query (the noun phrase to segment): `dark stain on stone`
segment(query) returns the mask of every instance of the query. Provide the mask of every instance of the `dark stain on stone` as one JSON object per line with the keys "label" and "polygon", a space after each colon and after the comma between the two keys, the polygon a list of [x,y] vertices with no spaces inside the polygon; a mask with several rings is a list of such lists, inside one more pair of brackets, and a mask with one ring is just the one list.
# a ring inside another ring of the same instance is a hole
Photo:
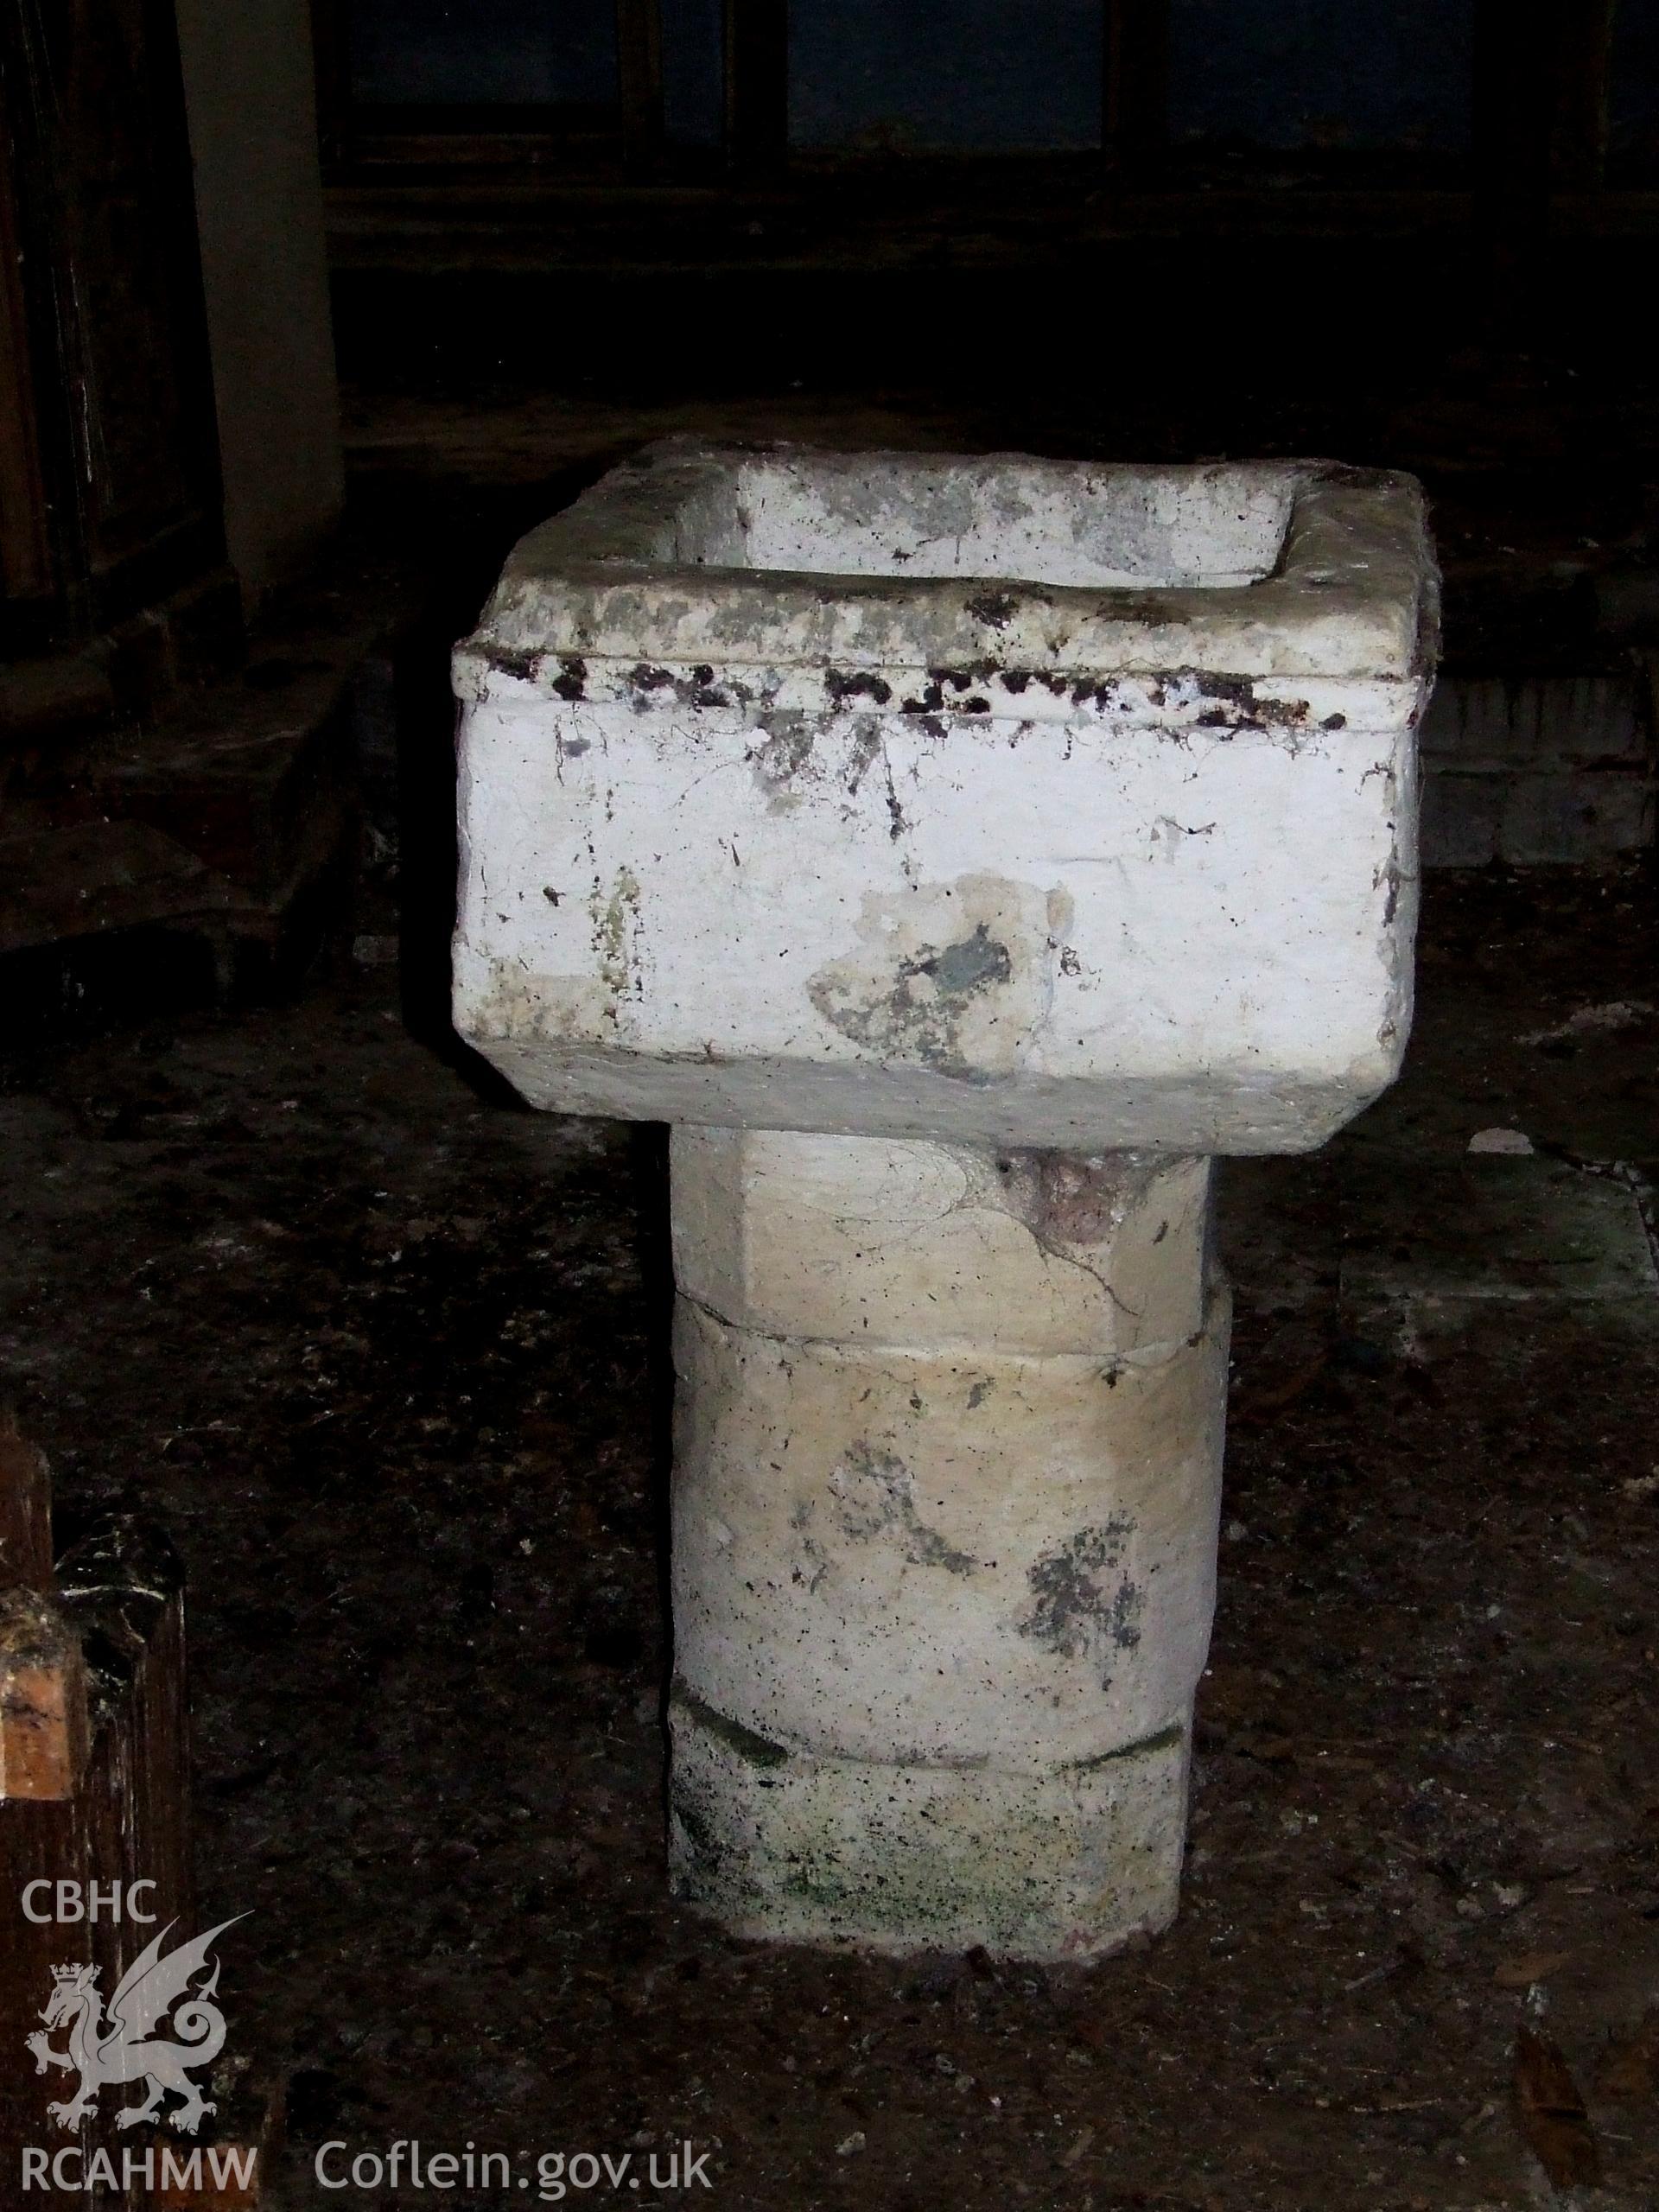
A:
{"label": "dark stain on stone", "polygon": [[751,1764],[766,1770],[785,1765],[790,1755],[785,1747],[727,1716],[719,1713],[677,1682],[671,1694],[672,1703],[706,1732]]}
{"label": "dark stain on stone", "polygon": [[1144,1592],[1126,1577],[1114,1595],[1110,1610],[1109,1630],[1114,1645],[1122,1651],[1136,1648],[1141,1639],[1140,1619],[1144,1608]]}
{"label": "dark stain on stone", "polygon": [[1309,714],[1306,700],[1264,699],[1259,696],[1252,678],[1219,672],[1194,671],[1186,672],[1206,701],[1215,701],[1196,716],[1198,727],[1235,733],[1263,731],[1270,728],[1306,724]]}
{"label": "dark stain on stone", "polygon": [[976,685],[990,682],[1000,671],[995,661],[986,658],[965,664],[959,667],[933,667],[927,671],[931,684],[942,691],[945,686],[958,693],[968,691]]}
{"label": "dark stain on stone", "polygon": [[1027,1572],[1033,1606],[1017,1624],[1020,1633],[1060,1656],[1078,1658],[1106,1641],[1118,1649],[1130,1649],[1139,1642],[1143,1594],[1127,1575],[1120,1576],[1115,1588],[1106,1586],[1123,1558],[1135,1524],[1124,1515],[1113,1515],[1103,1523],[1078,1529],[1062,1547],[1040,1557]]}
{"label": "dark stain on stone", "polygon": [[1110,595],[1097,601],[1095,609],[1096,618],[1108,623],[1135,620],[1161,628],[1188,626],[1193,619],[1191,613],[1169,603],[1168,600],[1156,590],[1114,588]]}
{"label": "dark stain on stone", "polygon": [[1391,858],[1384,872],[1387,891],[1382,919],[1385,927],[1392,924],[1397,911],[1401,883],[1401,873],[1396,858]]}
{"label": "dark stain on stone", "polygon": [[816,734],[816,725],[804,714],[795,710],[779,710],[766,719],[767,737],[762,744],[751,749],[747,757],[766,785],[775,788],[787,785],[811,759]]}
{"label": "dark stain on stone", "polygon": [[[955,1079],[978,1084],[994,1079],[982,1065],[986,1047],[997,1045],[996,1028],[1004,1014],[1017,1020],[1025,1011],[1014,951],[1000,932],[1004,925],[996,915],[973,922],[965,910],[943,945],[913,936],[908,951],[873,941],[849,958],[831,963],[807,982],[808,997],[821,1016],[839,1032],[885,1060],[923,1065]],[[888,768],[887,797],[895,831],[903,827]],[[973,1054],[963,1049],[971,1023],[975,1025]],[[944,934],[954,919],[941,916]]]}
{"label": "dark stain on stone", "polygon": [[677,676],[670,669],[642,662],[631,670],[628,681],[636,695],[647,696],[667,689],[683,705],[704,708],[725,706],[733,703],[726,691],[715,683],[713,668],[705,663],[696,665],[687,677]]}
{"label": "dark stain on stone", "polygon": [[1018,610],[1019,601],[1014,594],[1007,592],[987,591],[966,601],[966,612],[976,620],[1001,631]]}
{"label": "dark stain on stone", "polygon": [[1237,706],[1250,709],[1257,704],[1254,680],[1249,677],[1208,671],[1192,671],[1192,680],[1200,686],[1205,696],[1229,701]]}
{"label": "dark stain on stone", "polygon": [[1103,1768],[1112,1763],[1173,1748],[1182,1741],[1183,1732],[1179,1725],[1171,1725],[1148,1737],[1089,1758],[1069,1763],[1064,1770],[1070,1773],[1085,1774]]}
{"label": "dark stain on stone", "polygon": [[971,1575],[977,1563],[971,1556],[951,1546],[939,1532],[921,1521],[915,1508],[912,1471],[895,1454],[862,1441],[849,1449],[836,1478],[841,1498],[840,1518],[846,1535],[856,1541],[868,1541],[891,1530],[896,1533],[907,1563],[938,1567],[959,1577]]}
{"label": "dark stain on stone", "polygon": [[953,998],[964,998],[991,985],[1007,982],[1012,973],[1008,947],[990,936],[986,924],[980,922],[970,936],[932,954],[903,964],[899,974],[906,980],[917,974],[932,978],[940,994]]}
{"label": "dark stain on stone", "polygon": [[879,723],[874,717],[862,717],[858,720],[849,753],[845,788],[850,795],[856,795],[866,774],[881,751],[881,735]]}
{"label": "dark stain on stone", "polygon": [[585,697],[588,671],[585,660],[578,655],[560,655],[561,673],[553,682],[551,688],[555,694],[569,702],[580,701]]}
{"label": "dark stain on stone", "polygon": [[867,697],[877,705],[887,705],[892,698],[892,687],[881,677],[868,671],[846,672],[827,668],[823,679],[825,690],[835,704],[838,706],[851,699]]}

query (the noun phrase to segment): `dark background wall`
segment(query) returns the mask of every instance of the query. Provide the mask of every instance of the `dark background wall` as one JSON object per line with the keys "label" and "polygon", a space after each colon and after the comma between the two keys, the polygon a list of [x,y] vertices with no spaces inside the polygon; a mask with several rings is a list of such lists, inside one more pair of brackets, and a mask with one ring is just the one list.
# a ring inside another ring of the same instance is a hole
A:
{"label": "dark background wall", "polygon": [[350,11],[353,88],[358,99],[376,102],[493,104],[559,103],[603,105],[615,98],[616,61],[613,0],[356,0]]}
{"label": "dark background wall", "polygon": [[921,0],[921,4],[895,8],[890,0],[798,0],[791,21],[791,137],[802,145],[876,144],[993,150],[1043,147],[1078,149],[1098,143],[1101,56],[1098,0]]}
{"label": "dark background wall", "polygon": [[1171,27],[1172,127],[1176,138],[1224,139],[1285,149],[1309,145],[1368,149],[1394,146],[1455,151],[1467,144],[1473,4],[1468,0],[1173,0]]}
{"label": "dark background wall", "polygon": [[1637,162],[1649,170],[1659,167],[1659,0],[1624,0],[1615,21],[1611,106],[1611,147],[1614,159]]}
{"label": "dark background wall", "polygon": [[[791,137],[798,145],[988,151],[1087,148],[1099,140],[1100,16],[1099,0],[795,0],[791,10]],[[1173,0],[1171,126],[1177,143],[1210,142],[1274,149],[1403,149],[1455,155],[1466,148],[1473,0]],[[372,101],[603,104],[614,97],[615,55],[612,0],[354,0],[352,67],[357,97]],[[720,119],[720,0],[663,0],[669,132],[683,143],[712,143]],[[1618,24],[1614,152],[1650,159],[1659,153],[1659,0],[1624,0]]]}

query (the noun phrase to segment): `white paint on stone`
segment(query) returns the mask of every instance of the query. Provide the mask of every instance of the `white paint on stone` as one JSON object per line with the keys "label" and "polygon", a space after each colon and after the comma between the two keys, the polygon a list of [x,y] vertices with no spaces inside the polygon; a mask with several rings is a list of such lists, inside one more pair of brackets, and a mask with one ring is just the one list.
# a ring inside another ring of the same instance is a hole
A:
{"label": "white paint on stone", "polygon": [[743,1933],[892,1948],[976,1944],[1031,1958],[1091,1956],[1167,1923],[1177,1904],[1194,1692],[1212,1615],[1230,1308],[1210,1255],[1208,1154],[1316,1145],[1392,1078],[1409,1020],[1415,876],[1416,740],[1433,645],[1436,584],[1415,486],[1308,462],[1166,469],[666,445],[618,473],[517,549],[475,638],[461,649],[462,878],[454,993],[460,1029],[540,1106],[671,1120],[677,1309],[671,1868],[679,1893]]}
{"label": "white paint on stone", "polygon": [[[1063,1147],[1261,1152],[1317,1145],[1393,1077],[1408,1025],[1415,887],[1415,728],[1427,693],[1434,581],[1414,486],[1304,465],[1200,471],[1079,469],[1051,463],[706,454],[671,444],[601,486],[517,549],[477,636],[461,650],[462,878],[454,964],[459,1027],[538,1105],[709,1123]],[[899,556],[943,545],[943,517],[975,560],[1008,542],[992,577],[909,574]],[[834,526],[845,526],[848,571],[830,580]],[[819,572],[741,565],[811,554]],[[870,573],[878,540],[895,566]]]}

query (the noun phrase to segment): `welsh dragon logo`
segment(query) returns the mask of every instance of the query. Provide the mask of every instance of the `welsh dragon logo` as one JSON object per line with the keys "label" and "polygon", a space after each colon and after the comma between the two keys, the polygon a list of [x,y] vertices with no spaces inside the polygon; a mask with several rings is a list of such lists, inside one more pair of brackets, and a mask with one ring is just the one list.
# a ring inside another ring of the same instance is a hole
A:
{"label": "welsh dragon logo", "polygon": [[[73,2132],[93,2110],[101,2088],[143,2082],[149,2084],[146,2100],[120,2110],[116,2121],[122,2129],[162,2116],[160,2109],[169,2093],[182,2101],[166,2118],[185,2133],[194,2134],[203,2116],[215,2110],[188,2075],[210,2063],[224,2047],[226,2023],[214,1999],[220,1974],[216,1961],[205,1985],[191,1994],[189,1983],[208,1968],[210,1947],[237,1920],[231,1920],[163,1955],[162,1947],[175,1923],[169,1923],[126,1971],[111,1999],[106,2018],[96,1966],[54,1967],[53,1993],[41,2017],[45,2027],[26,2037],[40,2075],[52,2066],[80,2075],[73,2098],[48,2105],[48,2115],[67,2131]],[[54,2049],[48,2033],[67,2024],[67,2051]],[[165,2023],[181,2041],[156,2037],[153,2031]]]}

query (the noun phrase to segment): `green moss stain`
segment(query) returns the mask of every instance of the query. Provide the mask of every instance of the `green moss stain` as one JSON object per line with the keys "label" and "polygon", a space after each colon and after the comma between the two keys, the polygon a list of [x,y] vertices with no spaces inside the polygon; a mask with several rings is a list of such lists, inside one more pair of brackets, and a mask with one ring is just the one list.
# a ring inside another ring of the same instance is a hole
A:
{"label": "green moss stain", "polygon": [[609,893],[597,881],[588,900],[593,927],[593,943],[601,980],[613,1003],[625,998],[643,996],[643,982],[636,965],[641,899],[640,887],[632,870],[625,865],[619,869]]}

